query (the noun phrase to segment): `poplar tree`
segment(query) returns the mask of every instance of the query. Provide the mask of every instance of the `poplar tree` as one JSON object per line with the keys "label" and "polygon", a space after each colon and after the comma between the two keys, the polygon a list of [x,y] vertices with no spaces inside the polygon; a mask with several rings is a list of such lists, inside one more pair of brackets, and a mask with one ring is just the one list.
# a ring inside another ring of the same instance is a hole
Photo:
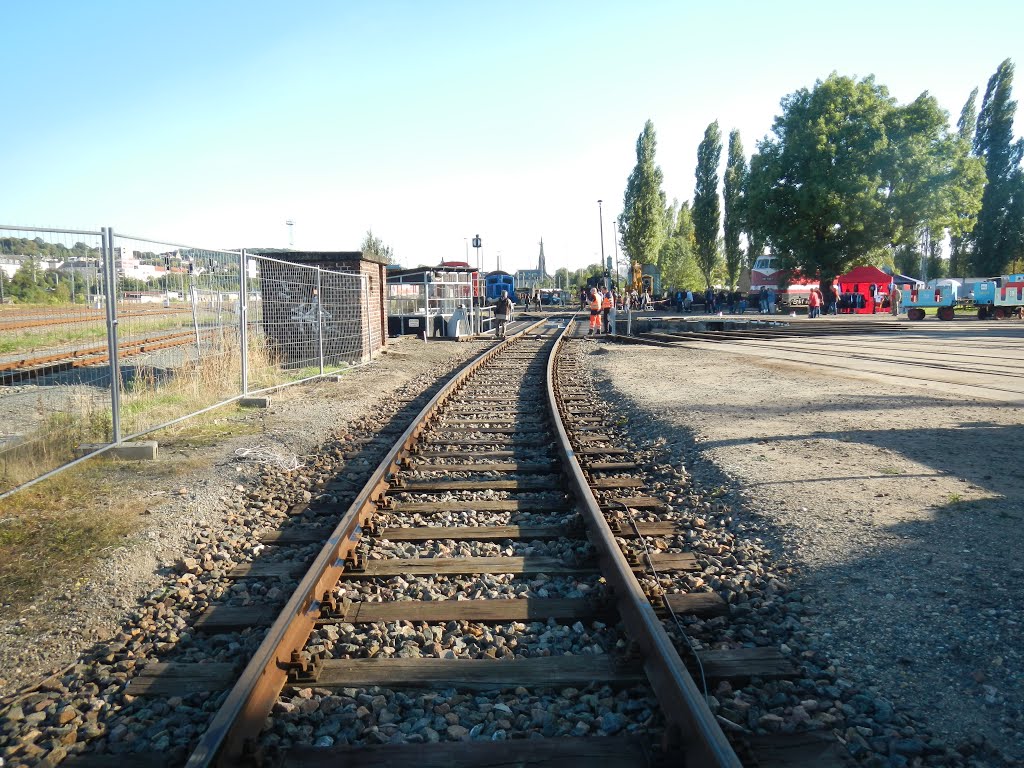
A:
{"label": "poplar tree", "polygon": [[655,264],[666,236],[665,227],[665,206],[664,195],[661,189],[664,174],[655,162],[656,136],[652,121],[647,120],[643,130],[636,142],[637,163],[627,180],[623,203],[623,211],[619,221],[620,242],[628,263],[628,274],[632,275],[632,263]]}
{"label": "poplar tree", "polygon": [[1020,237],[1022,226],[1013,218],[1020,205],[1014,205],[1014,189],[1024,147],[1024,141],[1013,142],[1013,121],[1017,102],[1011,100],[1014,66],[1009,58],[1002,62],[989,80],[978,117],[974,143],[975,154],[984,159],[987,182],[983,193],[981,209],[973,234],[973,259],[975,271],[984,276],[1001,274],[1021,245],[1013,240]]}
{"label": "poplar tree", "polygon": [[718,169],[722,149],[719,126],[717,120],[707,127],[703,139],[698,148],[698,156],[694,200],[692,209],[695,234],[697,262],[708,288],[712,285],[711,276],[718,262],[718,240],[720,217],[720,206],[718,194]]}
{"label": "poplar tree", "polygon": [[[970,231],[960,234],[951,234],[950,247],[949,274],[954,277],[966,277],[969,270],[971,257],[970,250]],[[972,147],[974,138],[977,116],[976,103],[979,89],[974,87],[962,109],[957,124],[957,138],[961,145],[967,147]]]}
{"label": "poplar tree", "polygon": [[744,205],[745,201],[744,196],[748,172],[739,131],[734,129],[730,133],[726,168],[723,180],[724,213],[723,222],[725,259],[729,286],[737,286],[739,274],[743,267],[744,255],[740,245],[740,234],[744,227],[745,216]]}

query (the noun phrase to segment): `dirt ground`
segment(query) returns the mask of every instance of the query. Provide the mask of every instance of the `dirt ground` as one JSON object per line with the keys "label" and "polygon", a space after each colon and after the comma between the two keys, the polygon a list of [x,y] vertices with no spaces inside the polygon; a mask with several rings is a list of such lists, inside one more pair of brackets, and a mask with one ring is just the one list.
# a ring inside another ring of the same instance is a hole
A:
{"label": "dirt ground", "polygon": [[699,482],[725,484],[743,513],[763,522],[781,561],[797,564],[800,578],[789,587],[804,592],[814,610],[805,644],[827,652],[846,678],[886,696],[950,743],[985,738],[1016,759],[1024,759],[1024,571],[1019,555],[1024,533],[1024,412],[1021,408],[901,386],[897,378],[850,379],[833,369],[786,363],[709,350],[594,345],[590,360],[610,399],[619,401],[634,422],[631,427],[664,444],[665,456],[684,463]]}

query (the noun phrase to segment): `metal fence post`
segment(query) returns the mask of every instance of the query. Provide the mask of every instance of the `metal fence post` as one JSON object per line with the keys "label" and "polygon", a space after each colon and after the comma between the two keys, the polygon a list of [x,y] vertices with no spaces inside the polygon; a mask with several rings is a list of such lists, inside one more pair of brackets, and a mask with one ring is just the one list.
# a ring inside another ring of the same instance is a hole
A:
{"label": "metal fence post", "polygon": [[189,292],[192,309],[192,315],[194,331],[195,335],[197,362],[201,361],[201,339],[197,311],[197,291],[195,285],[195,277],[191,276],[189,283]]}
{"label": "metal fence post", "polygon": [[247,346],[248,342],[247,335],[248,292],[247,258],[246,251],[242,249],[240,257],[239,319],[239,329],[241,372],[241,390],[243,395],[248,394],[248,351]]}
{"label": "metal fence post", "polygon": [[102,230],[102,245],[105,277],[104,286],[106,297],[106,313],[109,365],[111,384],[112,428],[112,443],[117,444],[121,443],[120,402],[121,374],[119,365],[118,348],[117,289],[116,262],[114,255],[113,229],[105,226]]}
{"label": "metal fence post", "polygon": [[318,346],[318,354],[320,374],[324,375],[323,325],[322,316],[322,298],[321,294],[322,288],[322,271],[318,266],[316,269],[316,304],[317,324]]}

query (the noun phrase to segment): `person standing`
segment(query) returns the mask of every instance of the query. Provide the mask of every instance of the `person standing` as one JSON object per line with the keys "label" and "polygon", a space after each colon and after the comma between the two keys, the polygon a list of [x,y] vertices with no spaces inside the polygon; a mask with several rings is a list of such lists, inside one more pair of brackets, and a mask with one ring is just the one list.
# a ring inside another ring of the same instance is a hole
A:
{"label": "person standing", "polygon": [[816,287],[812,287],[808,299],[808,315],[809,319],[814,319],[820,316],[820,309],[822,300],[822,296],[820,292]]}
{"label": "person standing", "polygon": [[767,314],[774,315],[776,312],[776,306],[777,296],[774,288],[769,288],[767,292],[766,303],[767,301]]}
{"label": "person standing", "polygon": [[828,309],[829,314],[838,315],[838,309],[840,297],[840,289],[838,279],[832,282],[830,289],[830,297]]}
{"label": "person standing", "polygon": [[509,299],[509,291],[502,291],[502,295],[495,303],[495,337],[501,339],[505,339],[505,325],[512,322],[512,299]]}
{"label": "person standing", "polygon": [[601,298],[601,322],[603,333],[607,335],[609,332],[609,314],[614,302],[614,298],[611,289],[607,288],[604,292]]}
{"label": "person standing", "polygon": [[692,307],[693,303],[693,294],[692,289],[687,289],[686,293],[685,306],[684,308],[688,313]]}
{"label": "person standing", "polygon": [[900,307],[902,300],[902,293],[899,287],[893,282],[889,295],[890,305],[890,309],[893,316],[898,316],[900,313]]}
{"label": "person standing", "polygon": [[496,338],[503,339],[506,337],[506,324],[512,321],[513,311],[513,304],[508,295],[507,291],[503,290],[494,307],[494,313],[496,329],[495,328]]}
{"label": "person standing", "polygon": [[600,333],[601,323],[601,308],[602,300],[596,288],[591,288],[588,300],[589,313],[589,325],[588,336],[592,336],[596,333]]}

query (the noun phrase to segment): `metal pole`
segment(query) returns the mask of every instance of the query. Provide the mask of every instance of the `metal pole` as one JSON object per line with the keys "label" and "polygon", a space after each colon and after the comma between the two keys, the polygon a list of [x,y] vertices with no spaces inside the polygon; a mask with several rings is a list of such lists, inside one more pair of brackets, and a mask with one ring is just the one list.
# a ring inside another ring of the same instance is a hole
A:
{"label": "metal pole", "polygon": [[620,290],[619,283],[620,270],[619,263],[619,254],[617,245],[618,237],[618,224],[619,220],[617,216],[616,221],[615,236],[614,240],[615,258],[615,290],[618,294]]}
{"label": "metal pole", "polygon": [[247,328],[248,300],[247,255],[244,249],[240,253],[239,319],[240,360],[241,368],[241,386],[243,395],[248,394],[248,348]]}
{"label": "metal pole", "polygon": [[[603,239],[603,223],[602,200],[598,199],[599,211],[600,242],[601,248],[601,262],[602,267],[605,267],[605,259]],[[610,287],[610,277],[606,279],[606,289]]]}
{"label": "metal pole", "polygon": [[201,343],[198,320],[197,313],[197,290],[196,292],[194,277],[190,278],[189,292],[192,306],[192,314],[194,329],[196,343],[197,357],[197,363],[201,358]]}
{"label": "metal pole", "polygon": [[424,300],[424,321],[423,338],[425,342],[428,340],[428,330],[430,326],[429,305],[429,281],[428,283],[429,272],[424,271],[423,276]]}
{"label": "metal pole", "polygon": [[318,347],[318,354],[320,374],[324,374],[323,328],[321,295],[322,285],[322,271],[318,266],[316,269],[316,303],[317,325]]}
{"label": "metal pole", "polygon": [[105,276],[104,285],[106,296],[106,311],[109,366],[111,382],[112,426],[112,442],[117,445],[121,443],[120,398],[121,376],[118,354],[118,325],[116,301],[116,265],[115,265],[112,228],[106,227],[101,230],[102,246]]}

